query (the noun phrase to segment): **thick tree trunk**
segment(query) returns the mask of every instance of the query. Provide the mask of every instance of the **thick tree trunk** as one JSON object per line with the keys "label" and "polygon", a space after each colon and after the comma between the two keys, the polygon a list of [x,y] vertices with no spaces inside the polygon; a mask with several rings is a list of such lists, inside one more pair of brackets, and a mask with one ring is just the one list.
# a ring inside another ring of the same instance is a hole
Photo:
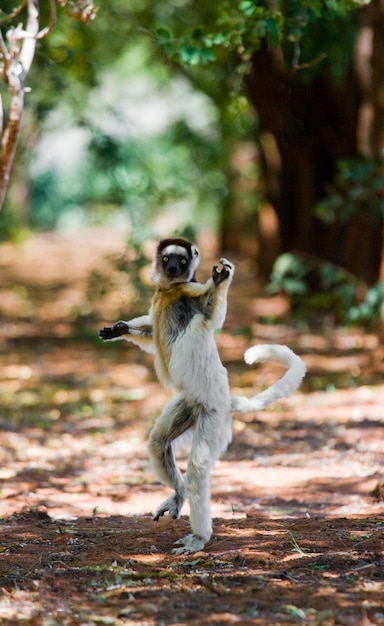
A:
{"label": "thick tree trunk", "polygon": [[384,143],[384,39],[384,0],[372,0],[370,8],[371,14],[372,36],[372,44],[371,67],[372,74],[371,81],[371,96],[373,111],[373,119],[370,146],[372,155],[383,157]]}
{"label": "thick tree trunk", "polygon": [[[370,140],[370,150],[372,155],[384,159],[384,71],[383,67],[384,53],[384,0],[372,0],[370,7],[372,30],[371,81],[371,96],[373,115],[372,126]],[[381,243],[382,245],[379,272],[379,276],[380,280],[384,280],[384,234]],[[377,224],[377,230],[382,233],[384,221],[381,215],[381,224]]]}
{"label": "thick tree trunk", "polygon": [[[282,66],[277,52],[263,47],[253,55],[253,70],[248,78],[248,91],[258,116],[262,148],[264,153],[265,176],[269,197],[278,215],[282,246],[285,251],[300,250],[334,262],[351,270],[370,284],[377,279],[379,269],[378,262],[381,245],[381,233],[377,226],[366,222],[362,224],[358,218],[346,226],[326,226],[314,216],[313,209],[316,204],[326,193],[327,185],[332,182],[338,160],[358,156],[357,131],[362,93],[353,67],[343,86],[337,86],[324,76],[318,75],[311,83],[304,83],[294,71],[289,74]],[[262,141],[272,135],[278,154],[271,157],[267,151],[271,141]]]}

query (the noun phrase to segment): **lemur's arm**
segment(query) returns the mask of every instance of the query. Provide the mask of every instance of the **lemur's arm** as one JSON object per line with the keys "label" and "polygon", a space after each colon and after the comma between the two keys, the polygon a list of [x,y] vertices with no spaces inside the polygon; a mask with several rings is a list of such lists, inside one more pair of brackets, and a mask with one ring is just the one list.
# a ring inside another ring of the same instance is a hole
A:
{"label": "lemur's arm", "polygon": [[204,303],[204,310],[206,317],[212,322],[214,329],[219,329],[222,327],[225,320],[227,308],[227,298],[228,290],[232,280],[234,272],[234,264],[223,258],[219,260],[223,268],[218,272],[218,266],[214,266],[212,271],[211,286],[207,293],[207,296]]}
{"label": "lemur's arm", "polygon": [[208,320],[212,322],[213,327],[217,329],[221,328],[224,322],[226,314],[228,289],[233,277],[234,271],[234,264],[223,258],[219,260],[223,268],[218,272],[218,266],[214,266],[212,272],[212,276],[205,284],[189,282],[182,285],[182,290],[185,295],[192,298],[200,298],[202,305],[202,311]]}
{"label": "lemur's arm", "polygon": [[105,327],[99,331],[99,337],[105,341],[108,341],[120,339],[125,339],[132,342],[145,351],[151,353],[155,352],[153,341],[153,329],[151,317],[148,314],[128,321],[119,321],[111,327]]}

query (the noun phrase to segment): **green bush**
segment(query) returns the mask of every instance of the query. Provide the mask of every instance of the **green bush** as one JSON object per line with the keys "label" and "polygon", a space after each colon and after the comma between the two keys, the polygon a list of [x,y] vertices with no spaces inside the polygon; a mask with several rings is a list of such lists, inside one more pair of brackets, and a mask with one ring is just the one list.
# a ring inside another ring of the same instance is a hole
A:
{"label": "green bush", "polygon": [[316,215],[326,223],[347,223],[353,215],[364,214],[376,221],[384,215],[384,161],[378,158],[372,159],[360,157],[356,159],[343,160],[338,163],[338,171],[333,185],[328,188],[326,197],[315,208]]}
{"label": "green bush", "polygon": [[282,292],[290,297],[292,311],[296,317],[307,318],[315,312],[317,316],[332,314],[336,322],[345,323],[349,322],[349,311],[358,305],[359,281],[346,270],[331,263],[313,257],[296,255],[291,253],[285,253],[275,261],[267,291],[272,294]]}

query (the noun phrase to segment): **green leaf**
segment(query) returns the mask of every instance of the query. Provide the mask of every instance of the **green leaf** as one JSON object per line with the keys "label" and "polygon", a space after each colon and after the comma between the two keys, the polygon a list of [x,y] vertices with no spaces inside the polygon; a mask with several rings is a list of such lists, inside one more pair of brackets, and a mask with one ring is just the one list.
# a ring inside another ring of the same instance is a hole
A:
{"label": "green leaf", "polygon": [[212,39],[212,43],[215,45],[221,45],[227,42],[228,40],[228,36],[221,32],[219,32],[215,34]]}
{"label": "green leaf", "polygon": [[208,63],[216,60],[216,56],[214,52],[211,48],[206,47],[201,49],[201,61],[204,65]]}
{"label": "green leaf", "polygon": [[167,30],[163,28],[160,28],[156,29],[156,34],[158,38],[160,44],[167,43],[171,38],[171,33]]}
{"label": "green leaf", "polygon": [[190,65],[197,65],[200,60],[200,50],[197,48],[187,44],[182,46],[180,50],[180,60],[183,64]]}
{"label": "green leaf", "polygon": [[303,295],[307,293],[308,289],[304,281],[289,278],[285,278],[282,282],[282,287],[284,291],[288,294],[295,295]]}
{"label": "green leaf", "polygon": [[240,11],[242,12],[248,17],[252,16],[254,13],[256,8],[254,4],[251,0],[242,0],[244,1],[240,2],[239,7]]}

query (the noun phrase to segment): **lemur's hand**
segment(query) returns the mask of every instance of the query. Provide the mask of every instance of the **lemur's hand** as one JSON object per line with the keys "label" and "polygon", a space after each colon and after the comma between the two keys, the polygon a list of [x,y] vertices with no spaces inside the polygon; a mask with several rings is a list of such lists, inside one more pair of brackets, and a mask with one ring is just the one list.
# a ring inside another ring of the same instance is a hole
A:
{"label": "lemur's hand", "polygon": [[121,336],[125,334],[129,334],[129,327],[124,321],[119,321],[111,327],[105,327],[99,330],[99,337],[105,341],[113,339]]}
{"label": "lemur's hand", "polygon": [[215,286],[219,286],[223,281],[233,277],[234,269],[234,265],[225,258],[221,258],[220,261],[222,268],[221,270],[218,270],[218,266],[214,266],[212,272],[212,276]]}

